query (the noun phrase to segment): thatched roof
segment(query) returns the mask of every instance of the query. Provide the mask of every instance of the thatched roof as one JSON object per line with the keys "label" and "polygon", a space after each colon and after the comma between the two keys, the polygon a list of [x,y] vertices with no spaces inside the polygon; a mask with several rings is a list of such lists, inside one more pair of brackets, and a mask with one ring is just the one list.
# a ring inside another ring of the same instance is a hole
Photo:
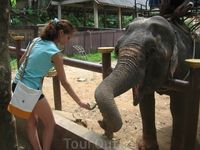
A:
{"label": "thatched roof", "polygon": [[148,0],[95,0],[96,2],[103,5],[107,5],[119,7],[127,7],[131,8],[135,7],[135,5],[136,3],[136,7],[140,8],[140,4],[146,6],[146,1]]}
{"label": "thatched roof", "polygon": [[135,6],[140,9],[142,5],[144,10],[145,8],[146,10],[146,0],[106,0],[61,0],[57,1],[55,0],[51,2],[51,4],[48,9],[51,11],[55,11],[57,8],[56,4],[57,5],[61,5],[62,12],[76,12],[83,13],[85,10],[87,14],[88,13],[93,13],[93,2],[95,1],[98,5],[98,12],[99,14],[103,14],[106,9],[106,13],[110,15],[117,15],[118,11],[118,7],[120,7],[122,10],[122,15],[129,16],[133,15],[135,11]]}

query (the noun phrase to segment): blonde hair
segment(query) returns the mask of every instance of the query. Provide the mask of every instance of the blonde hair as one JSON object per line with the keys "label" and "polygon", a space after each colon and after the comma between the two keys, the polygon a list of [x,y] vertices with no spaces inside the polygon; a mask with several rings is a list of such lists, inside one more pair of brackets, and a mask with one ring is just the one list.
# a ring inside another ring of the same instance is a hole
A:
{"label": "blonde hair", "polygon": [[59,29],[60,30],[64,30],[62,31],[66,34],[71,34],[75,32],[76,30],[74,26],[67,20],[60,20],[59,22],[59,19],[56,23],[54,20],[50,20],[48,24],[45,27],[42,32],[40,36],[40,38],[44,40],[48,40],[52,41],[58,38]]}

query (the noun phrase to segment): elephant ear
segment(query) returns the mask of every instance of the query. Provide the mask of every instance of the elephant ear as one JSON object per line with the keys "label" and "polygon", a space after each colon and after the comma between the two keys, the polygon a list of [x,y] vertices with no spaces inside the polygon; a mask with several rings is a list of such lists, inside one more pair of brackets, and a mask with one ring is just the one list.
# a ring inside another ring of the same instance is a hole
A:
{"label": "elephant ear", "polygon": [[170,78],[172,78],[175,71],[177,67],[178,61],[178,53],[177,42],[177,38],[176,38],[173,50],[171,58],[170,69],[170,76],[169,74]]}

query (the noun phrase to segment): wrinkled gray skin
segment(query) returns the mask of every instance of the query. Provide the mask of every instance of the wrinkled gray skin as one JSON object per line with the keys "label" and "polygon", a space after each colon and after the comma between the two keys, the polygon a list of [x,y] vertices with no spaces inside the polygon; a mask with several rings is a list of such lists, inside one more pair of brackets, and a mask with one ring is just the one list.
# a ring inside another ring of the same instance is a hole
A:
{"label": "wrinkled gray skin", "polygon": [[[118,96],[132,88],[133,92],[134,105],[139,104],[142,118],[143,128],[143,137],[139,143],[137,148],[144,150],[158,150],[155,123],[155,103],[154,92],[159,91],[162,86],[166,82],[168,78],[174,78],[183,80],[188,72],[189,68],[185,63],[185,59],[192,58],[193,48],[193,41],[183,32],[175,26],[166,21],[165,19],[159,16],[148,18],[139,17],[132,21],[127,27],[124,35],[120,37],[117,43],[115,51],[118,57],[118,61],[116,66],[112,73],[100,83],[95,92],[95,98],[104,120],[98,122],[105,131],[105,135],[111,138],[113,136],[113,132],[117,132],[122,126],[122,120],[114,100],[114,97]],[[174,91],[165,91],[160,94],[168,94],[170,97],[170,108],[173,118],[173,128],[171,142],[171,150],[180,150],[182,147],[184,138],[185,110],[186,94]],[[196,53],[195,57],[199,57],[199,44],[196,42]]]}

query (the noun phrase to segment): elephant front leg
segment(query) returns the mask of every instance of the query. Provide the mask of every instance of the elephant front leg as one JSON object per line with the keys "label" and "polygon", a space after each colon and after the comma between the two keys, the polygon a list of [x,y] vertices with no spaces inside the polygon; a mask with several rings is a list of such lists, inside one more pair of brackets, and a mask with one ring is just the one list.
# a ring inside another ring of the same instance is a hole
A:
{"label": "elephant front leg", "polygon": [[172,114],[173,122],[172,133],[171,142],[171,146],[170,150],[183,150],[183,146],[185,135],[184,136],[186,121],[186,99],[188,98],[186,94],[178,92],[173,91],[171,95],[170,96],[171,103],[170,104],[170,109]]}
{"label": "elephant front leg", "polygon": [[143,130],[143,134],[142,138],[138,144],[138,149],[141,150],[158,150],[159,148],[157,141],[156,129],[155,124],[155,104],[154,93],[148,95],[147,96],[146,94],[140,103],[140,109],[142,120]]}

